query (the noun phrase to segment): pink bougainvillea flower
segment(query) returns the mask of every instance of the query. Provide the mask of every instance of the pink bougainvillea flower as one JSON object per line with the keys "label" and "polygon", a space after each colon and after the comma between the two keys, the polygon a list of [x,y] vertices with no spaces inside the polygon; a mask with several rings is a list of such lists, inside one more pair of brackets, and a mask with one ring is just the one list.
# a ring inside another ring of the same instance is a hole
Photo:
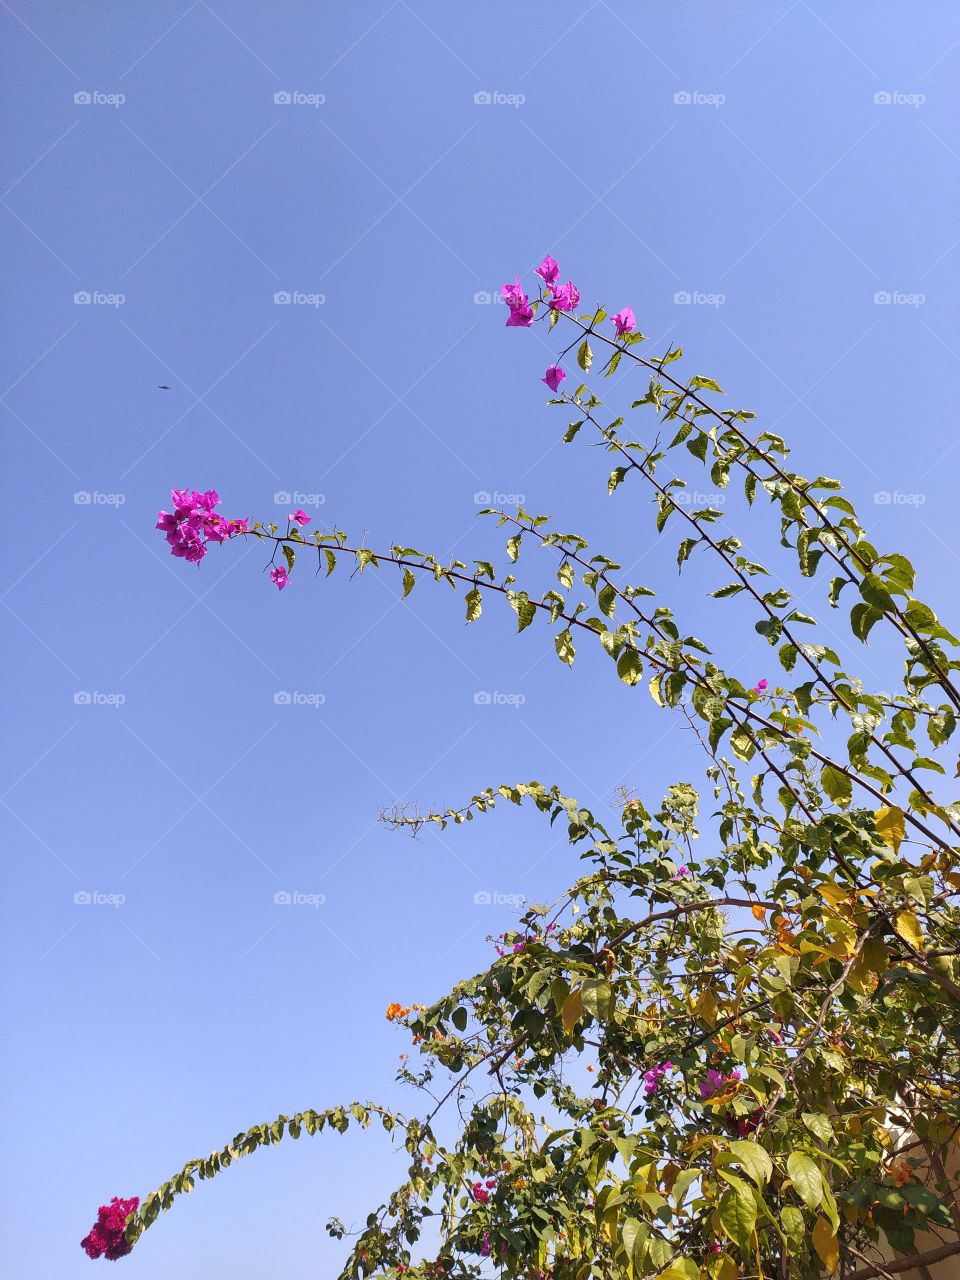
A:
{"label": "pink bougainvillea flower", "polygon": [[569,281],[564,285],[553,287],[549,304],[551,308],[559,311],[568,312],[574,310],[580,301],[580,294],[573,282]]}
{"label": "pink bougainvillea flower", "polygon": [[559,267],[557,262],[552,256],[547,255],[542,262],[539,267],[535,269],[535,274],[540,276],[546,286],[552,288],[556,283],[559,277]]}
{"label": "pink bougainvillea flower", "polygon": [[757,682],[754,690],[758,693],[762,693],[766,691],[768,687],[768,682],[764,677]]}
{"label": "pink bougainvillea flower", "polygon": [[299,508],[289,515],[289,520],[296,523],[300,526],[303,527],[310,523],[311,518],[303,509]]}
{"label": "pink bougainvillea flower", "polygon": [[103,1205],[99,1207],[97,1220],[86,1237],[81,1242],[81,1246],[92,1260],[104,1256],[109,1260],[116,1260],[130,1253],[133,1246],[126,1240],[124,1232],[127,1217],[139,1208],[139,1198],[121,1199],[114,1196],[109,1205]]}
{"label": "pink bougainvillea flower", "polygon": [[561,367],[555,364],[548,367],[544,376],[541,380],[548,386],[550,390],[555,392],[559,389],[559,385],[567,376],[565,370]]}
{"label": "pink bougainvillea flower", "polygon": [[616,336],[619,338],[633,331],[636,324],[635,315],[631,308],[627,306],[611,317],[616,329]]}
{"label": "pink bougainvillea flower", "polygon": [[669,1060],[661,1064],[656,1064],[643,1075],[644,1091],[647,1097],[651,1097],[655,1095],[659,1086],[660,1082],[667,1072],[673,1069],[673,1065]]}
{"label": "pink bougainvillea flower", "polygon": [[519,274],[516,279],[515,283],[508,282],[503,285],[501,291],[504,302],[512,309],[513,308],[524,306],[528,303],[528,298],[520,282]]}
{"label": "pink bougainvillea flower", "polygon": [[689,868],[684,864],[679,865],[671,878],[674,881],[689,877],[690,873]]}
{"label": "pink bougainvillea flower", "polygon": [[529,303],[511,308],[506,323],[506,327],[530,327],[534,319],[534,313]]}
{"label": "pink bougainvillea flower", "polygon": [[159,511],[156,527],[163,532],[174,556],[185,559],[189,563],[198,563],[206,553],[208,541],[220,543],[242,532],[247,532],[247,521],[227,521],[213,510],[221,502],[216,490],[201,492],[191,489],[171,490],[173,512]]}
{"label": "pink bougainvillea flower", "polygon": [[480,1255],[483,1257],[489,1257],[492,1251],[492,1248],[489,1231],[485,1231],[483,1235],[482,1244],[480,1251]]}
{"label": "pink bougainvillea flower", "polygon": [[479,1203],[486,1204],[489,1200],[489,1194],[480,1181],[473,1184],[472,1191],[473,1199]]}
{"label": "pink bougainvillea flower", "polygon": [[289,581],[289,576],[287,570],[280,566],[275,566],[271,571],[270,576],[270,580],[282,591]]}

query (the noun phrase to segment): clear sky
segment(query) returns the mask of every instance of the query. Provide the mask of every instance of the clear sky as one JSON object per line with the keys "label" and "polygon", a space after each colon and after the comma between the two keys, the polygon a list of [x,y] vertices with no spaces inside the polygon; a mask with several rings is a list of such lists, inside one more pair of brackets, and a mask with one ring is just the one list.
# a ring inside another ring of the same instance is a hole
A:
{"label": "clear sky", "polygon": [[[956,596],[958,269],[960,17],[954,4],[803,0],[733,3],[297,1],[2,2],[6,87],[2,231],[7,265],[2,366],[8,508],[2,567],[7,681],[3,805],[4,1193],[0,1275],[26,1280],[92,1275],[79,1246],[101,1200],[147,1192],[192,1157],[277,1114],[369,1096],[415,1107],[392,1083],[396,1055],[408,1046],[382,1016],[389,1001],[427,1000],[492,957],[486,936],[512,925],[511,897],[546,900],[576,875],[576,856],[536,816],[512,811],[416,843],[376,825],[377,807],[399,801],[453,805],[489,783],[538,777],[603,810],[621,782],[655,802],[669,781],[696,775],[689,739],[591,652],[566,671],[539,627],[513,638],[513,616],[490,601],[481,624],[464,631],[461,602],[425,583],[402,605],[394,578],[318,581],[303,567],[278,597],[256,545],[228,546],[194,569],[172,559],[152,525],[172,486],[217,487],[228,515],[283,515],[283,491],[323,496],[308,511],[377,545],[399,540],[439,553],[485,556],[501,542],[476,515],[475,494],[519,495],[674,593],[686,614],[701,619],[703,586],[677,580],[633,494],[607,500],[603,457],[556,445],[564,424],[538,380],[551,355],[540,334],[504,329],[505,310],[482,299],[549,250],[590,301],[630,305],[656,343],[683,341],[691,371],[709,374],[793,442],[798,469],[842,475],[883,546],[905,550],[921,568],[922,594],[946,611]],[[403,1167],[380,1134],[358,1139],[325,1136],[262,1153],[184,1198],[120,1265],[131,1280],[329,1275],[342,1251],[322,1231],[329,1213],[360,1222]],[[733,646],[740,676],[757,678],[768,661],[760,640]],[[286,891],[324,902],[274,903]]]}

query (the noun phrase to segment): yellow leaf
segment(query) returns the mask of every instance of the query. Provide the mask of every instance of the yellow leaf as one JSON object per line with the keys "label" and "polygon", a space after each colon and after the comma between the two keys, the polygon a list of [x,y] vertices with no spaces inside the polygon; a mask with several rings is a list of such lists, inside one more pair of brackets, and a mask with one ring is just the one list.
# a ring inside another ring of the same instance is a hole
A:
{"label": "yellow leaf", "polygon": [[577,990],[571,993],[564,1002],[562,1012],[562,1020],[565,1031],[568,1037],[572,1037],[575,1026],[583,1014],[583,1000],[581,991]]}
{"label": "yellow leaf", "polygon": [[716,1256],[716,1263],[708,1262],[708,1269],[714,1280],[736,1280],[738,1273],[738,1266],[730,1254],[724,1253]]}
{"label": "yellow leaf", "polygon": [[889,847],[896,852],[905,836],[905,819],[903,811],[897,807],[885,807],[878,810],[874,815],[877,832]]}
{"label": "yellow leaf", "polygon": [[709,989],[702,991],[696,1005],[696,1013],[711,1027],[715,1025],[717,1018],[717,1004],[713,994]]}
{"label": "yellow leaf", "polygon": [[823,1217],[818,1217],[812,1233],[813,1244],[819,1256],[831,1274],[837,1270],[839,1263],[839,1248],[836,1236],[828,1220]]}
{"label": "yellow leaf", "polygon": [[893,921],[895,930],[900,937],[916,950],[923,950],[923,937],[918,919],[911,910],[902,910],[895,916]]}
{"label": "yellow leaf", "polygon": [[755,919],[761,922],[765,921],[766,908],[759,904],[752,904],[751,911]]}
{"label": "yellow leaf", "polygon": [[846,899],[847,893],[832,882],[827,882],[817,886],[817,892],[834,906],[838,905]]}

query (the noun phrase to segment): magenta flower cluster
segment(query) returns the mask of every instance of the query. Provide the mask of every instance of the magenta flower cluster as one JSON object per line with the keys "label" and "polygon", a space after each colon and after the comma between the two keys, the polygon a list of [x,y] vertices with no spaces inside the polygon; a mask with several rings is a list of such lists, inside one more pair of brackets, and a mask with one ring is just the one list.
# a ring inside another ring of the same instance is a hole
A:
{"label": "magenta flower cluster", "polygon": [[110,1260],[116,1260],[130,1253],[133,1246],[125,1239],[125,1224],[129,1215],[136,1212],[139,1206],[139,1198],[121,1199],[114,1196],[109,1205],[103,1205],[99,1207],[97,1220],[86,1237],[81,1242],[81,1246],[91,1259],[97,1259],[102,1256]]}
{"label": "magenta flower cluster", "polygon": [[216,490],[201,492],[192,489],[174,490],[170,492],[173,512],[159,511],[156,527],[163,532],[174,556],[185,559],[188,563],[199,563],[206,553],[209,542],[221,543],[248,530],[247,519],[226,520],[213,509],[221,503]]}
{"label": "magenta flower cluster", "polygon": [[486,1205],[490,1197],[490,1190],[496,1187],[496,1183],[495,1179],[487,1179],[485,1185],[482,1181],[477,1181],[473,1184],[472,1191],[472,1197],[478,1203]]}
{"label": "magenta flower cluster", "polygon": [[645,1095],[649,1098],[655,1095],[662,1079],[673,1067],[672,1062],[668,1061],[661,1064],[656,1064],[643,1074],[643,1082]]}
{"label": "magenta flower cluster", "polygon": [[[560,270],[557,260],[548,254],[534,272],[541,280],[546,293],[544,300],[552,312],[571,312],[579,305],[581,296],[575,284],[569,280],[564,284],[559,284]],[[534,320],[534,311],[527,294],[521,286],[519,274],[513,283],[507,282],[502,287],[502,296],[508,307],[507,327],[530,327]],[[636,320],[632,307],[626,306],[611,317],[616,338],[620,339],[633,332],[636,326]],[[564,369],[554,363],[546,371],[542,381],[555,393],[567,375]]]}

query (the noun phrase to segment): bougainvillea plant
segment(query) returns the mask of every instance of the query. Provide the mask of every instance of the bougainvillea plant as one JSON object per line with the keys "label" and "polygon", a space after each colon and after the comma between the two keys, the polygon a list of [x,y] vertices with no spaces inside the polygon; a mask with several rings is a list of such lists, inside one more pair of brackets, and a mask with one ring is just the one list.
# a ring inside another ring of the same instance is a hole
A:
{"label": "bougainvillea plant", "polygon": [[[447,812],[385,815],[398,828],[465,823],[505,802],[532,805],[581,852],[583,874],[556,903],[533,907],[497,943],[492,965],[426,1006],[391,1003],[386,1016],[409,1031],[421,1065],[403,1059],[399,1076],[430,1100],[418,1114],[402,1115],[368,1102],[304,1111],[252,1127],[183,1169],[127,1212],[122,1247],[110,1233],[119,1208],[100,1210],[112,1257],[132,1246],[179,1195],[261,1147],[325,1130],[381,1124],[408,1153],[406,1178],[353,1237],[343,1277],[528,1277],[532,1280],[806,1278],[839,1272],[848,1280],[926,1274],[960,1261],[957,1179],[960,1121],[960,806],[943,794],[955,772],[958,642],[914,591],[915,571],[904,555],[876,548],[837,480],[794,473],[781,437],[753,427],[750,412],[726,409],[712,377],[678,375],[679,347],[648,355],[632,309],[579,311],[580,293],[548,256],[533,299],[518,281],[503,288],[509,327],[558,326],[572,339],[542,376],[567,420],[564,442],[590,440],[610,457],[609,494],[642,497],[683,572],[694,559],[718,573],[712,593],[726,633],[753,629],[770,644],[765,670],[740,677],[649,588],[627,580],[618,562],[527,510],[485,512],[508,531],[506,571],[486,561],[441,561],[407,546],[370,550],[338,530],[308,530],[305,512],[291,512],[285,527],[216,517],[217,494],[178,490],[159,523],[176,555],[198,561],[209,542],[251,537],[270,547],[269,579],[283,590],[303,563],[374,571],[397,567],[405,597],[423,576],[462,590],[468,623],[496,596],[511,606],[519,628],[549,628],[559,661],[572,665],[578,643],[598,643],[628,699],[649,694],[704,750],[703,783],[677,782],[658,804],[625,793],[610,824],[555,787],[534,782],[493,786]],[[797,587],[847,620],[855,642],[887,632],[905,661],[885,692],[872,692],[824,639],[830,633],[797,603]],[[544,592],[523,589],[515,564],[536,547],[554,560],[556,583]],[[768,565],[747,554],[739,529],[753,521],[760,539],[775,531]],[[688,482],[706,472],[725,502],[707,506]],[[602,387],[637,389],[622,412],[605,406]]]}

